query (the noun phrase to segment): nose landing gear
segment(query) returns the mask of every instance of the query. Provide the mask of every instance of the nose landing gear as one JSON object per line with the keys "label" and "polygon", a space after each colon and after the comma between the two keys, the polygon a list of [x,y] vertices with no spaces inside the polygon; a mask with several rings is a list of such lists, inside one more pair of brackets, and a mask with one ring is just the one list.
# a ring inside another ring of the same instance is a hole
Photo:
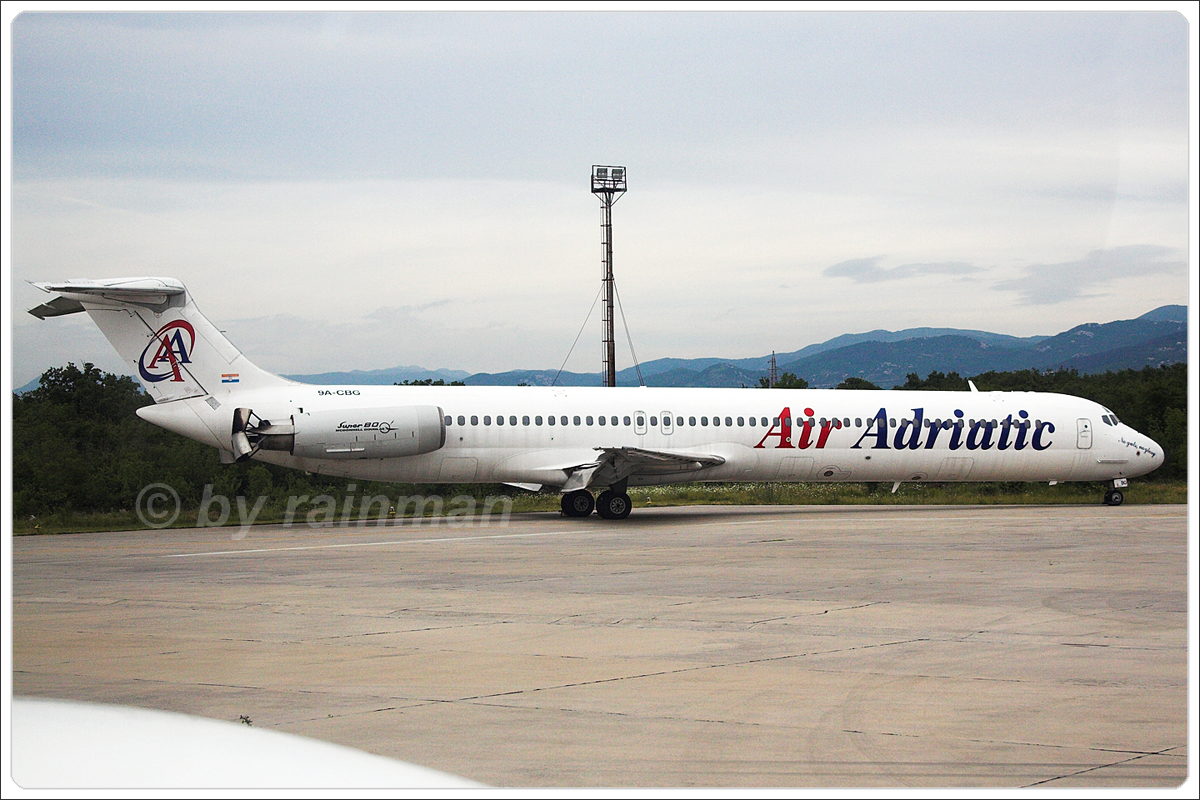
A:
{"label": "nose landing gear", "polygon": [[1122,504],[1124,500],[1123,489],[1128,487],[1128,478],[1117,478],[1107,482],[1107,490],[1104,495],[1103,502],[1105,505],[1118,506]]}

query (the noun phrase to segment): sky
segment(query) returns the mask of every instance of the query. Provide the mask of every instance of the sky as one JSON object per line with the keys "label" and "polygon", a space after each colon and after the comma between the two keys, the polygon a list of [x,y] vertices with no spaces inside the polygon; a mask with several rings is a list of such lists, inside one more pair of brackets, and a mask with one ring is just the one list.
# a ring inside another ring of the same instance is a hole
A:
{"label": "sky", "polygon": [[[288,374],[415,365],[480,372],[560,367],[597,296],[601,273],[600,203],[589,193],[592,164],[626,165],[630,190],[614,206],[614,266],[620,299],[638,357],[748,357],[793,350],[846,333],[928,326],[978,329],[1019,336],[1057,333],[1079,324],[1133,318],[1164,304],[1189,303],[1189,192],[1189,20],[1177,12],[901,11],[655,11],[264,13],[64,13],[29,5],[19,16],[6,8],[11,59],[8,278],[14,387],[69,361],[128,371],[84,314],[40,322],[24,312],[49,298],[27,281],[148,275],[182,279],[205,314],[260,367]],[[600,371],[600,314],[595,309],[566,367],[574,372]],[[631,365],[628,346],[618,333],[618,369]]]}

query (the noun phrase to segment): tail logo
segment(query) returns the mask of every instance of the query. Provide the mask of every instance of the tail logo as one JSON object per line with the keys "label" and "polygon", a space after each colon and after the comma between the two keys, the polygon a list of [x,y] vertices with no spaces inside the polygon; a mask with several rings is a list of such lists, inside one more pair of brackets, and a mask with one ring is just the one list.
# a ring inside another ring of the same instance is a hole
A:
{"label": "tail logo", "polygon": [[195,344],[195,333],[193,327],[186,320],[177,320],[168,323],[158,330],[141,354],[139,365],[140,376],[147,382],[157,382],[168,380],[175,382],[183,382],[184,378],[179,365],[191,363],[190,354]]}

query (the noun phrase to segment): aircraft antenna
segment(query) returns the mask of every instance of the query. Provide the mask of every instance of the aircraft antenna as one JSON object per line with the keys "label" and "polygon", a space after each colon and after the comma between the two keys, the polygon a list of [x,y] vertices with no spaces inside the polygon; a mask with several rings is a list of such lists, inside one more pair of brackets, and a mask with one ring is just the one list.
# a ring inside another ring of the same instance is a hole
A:
{"label": "aircraft antenna", "polygon": [[604,300],[602,315],[602,354],[603,386],[616,387],[614,316],[614,283],[612,263],[612,206],[626,191],[626,171],[624,166],[608,166],[592,165],[591,192],[599,197],[602,205],[602,292]]}

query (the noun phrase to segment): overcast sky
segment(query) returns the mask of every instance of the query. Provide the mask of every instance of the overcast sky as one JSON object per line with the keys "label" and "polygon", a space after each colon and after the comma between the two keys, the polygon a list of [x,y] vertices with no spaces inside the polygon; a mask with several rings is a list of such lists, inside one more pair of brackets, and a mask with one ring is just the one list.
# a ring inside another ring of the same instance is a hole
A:
{"label": "overcast sky", "polygon": [[[282,13],[67,14],[27,11],[10,22],[12,69],[11,267],[12,379],[17,386],[68,360],[121,370],[120,361],[83,315],[40,322],[23,312],[48,298],[25,281],[146,275],[180,278],[203,310],[253,360],[271,371],[294,373],[416,365],[488,372],[560,366],[600,287],[600,205],[588,189],[591,164],[627,165],[630,191],[613,208],[617,286],[639,357],[745,357],[792,350],[845,333],[924,326],[982,329],[1020,336],[1057,333],[1079,323],[1132,318],[1161,305],[1188,303],[1189,175],[1188,20],[1177,13],[849,13]],[[598,309],[567,366],[576,372],[600,370]],[[617,366],[631,364],[622,340]]]}

